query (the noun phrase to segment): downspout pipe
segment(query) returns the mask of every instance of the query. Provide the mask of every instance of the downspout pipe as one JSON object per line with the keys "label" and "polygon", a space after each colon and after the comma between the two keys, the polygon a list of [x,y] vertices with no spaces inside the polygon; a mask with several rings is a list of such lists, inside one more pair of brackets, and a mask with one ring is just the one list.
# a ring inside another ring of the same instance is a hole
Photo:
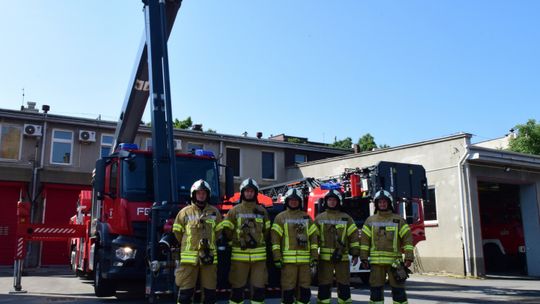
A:
{"label": "downspout pipe", "polygon": [[465,265],[465,275],[467,276],[471,275],[470,253],[469,248],[470,248],[469,231],[469,225],[467,212],[465,206],[466,203],[468,203],[466,192],[469,186],[466,182],[465,175],[465,164],[470,155],[469,150],[469,145],[466,141],[464,148],[465,148],[465,152],[459,161],[458,166],[459,189],[460,195],[460,203],[461,223],[462,229],[463,249]]}

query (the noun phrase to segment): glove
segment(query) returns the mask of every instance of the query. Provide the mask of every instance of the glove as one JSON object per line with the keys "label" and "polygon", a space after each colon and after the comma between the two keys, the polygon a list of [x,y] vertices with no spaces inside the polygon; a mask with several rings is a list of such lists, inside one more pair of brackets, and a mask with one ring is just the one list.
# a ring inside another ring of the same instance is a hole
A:
{"label": "glove", "polygon": [[279,260],[275,260],[274,263],[274,264],[277,269],[281,269],[283,265],[282,266],[282,262],[280,258]]}
{"label": "glove", "polygon": [[407,268],[411,267],[412,261],[410,260],[405,260],[404,264],[406,268],[407,266]]}
{"label": "glove", "polygon": [[359,266],[363,269],[368,269],[370,268],[369,261],[366,259],[362,260],[361,261],[361,266]]}
{"label": "glove", "polygon": [[313,268],[317,266],[318,264],[318,260],[316,258],[312,258],[311,260],[310,258],[310,267]]}

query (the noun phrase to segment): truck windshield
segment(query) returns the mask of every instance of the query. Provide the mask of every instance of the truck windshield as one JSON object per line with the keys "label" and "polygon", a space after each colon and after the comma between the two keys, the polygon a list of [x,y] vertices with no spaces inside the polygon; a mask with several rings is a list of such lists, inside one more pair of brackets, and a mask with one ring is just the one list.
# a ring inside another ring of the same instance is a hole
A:
{"label": "truck windshield", "polygon": [[[122,197],[130,201],[153,201],[154,194],[153,191],[153,175],[152,156],[148,154],[135,154],[134,158],[127,158],[123,161],[122,168]],[[219,187],[216,161],[209,159],[203,159],[187,157],[177,157],[176,161],[177,167],[177,189],[180,203],[186,203],[189,199],[189,193],[192,183],[199,179],[203,179],[209,183],[212,189],[211,196],[211,203],[216,204],[219,198]]]}

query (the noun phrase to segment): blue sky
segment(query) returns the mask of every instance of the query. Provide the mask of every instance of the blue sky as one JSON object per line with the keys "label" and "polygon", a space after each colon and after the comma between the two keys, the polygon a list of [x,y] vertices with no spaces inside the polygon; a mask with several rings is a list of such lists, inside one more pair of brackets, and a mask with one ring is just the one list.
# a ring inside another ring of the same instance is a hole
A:
{"label": "blue sky", "polygon": [[[252,137],[259,130],[266,136],[282,133],[306,137],[314,141],[329,142],[349,136],[355,141],[369,131],[379,144],[399,145],[447,135],[462,131],[474,134],[475,142],[502,136],[516,124],[539,118],[540,82],[540,1],[406,1],[238,0],[232,1],[184,0],[169,42],[170,71],[174,117],[182,119],[190,115],[195,122],[223,133],[239,135],[246,130]],[[116,120],[122,105],[144,26],[142,2],[137,0],[93,1],[58,0],[54,1],[4,1],[0,29],[0,108],[19,109],[24,87],[26,100],[51,105],[51,113],[69,115]]]}

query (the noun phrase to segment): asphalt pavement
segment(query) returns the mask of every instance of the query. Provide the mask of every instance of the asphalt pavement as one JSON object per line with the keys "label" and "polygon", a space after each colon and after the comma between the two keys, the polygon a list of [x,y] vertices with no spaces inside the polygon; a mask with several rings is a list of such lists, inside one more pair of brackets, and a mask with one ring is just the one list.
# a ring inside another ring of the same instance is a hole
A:
{"label": "asphalt pavement", "polygon": [[[540,278],[519,277],[511,276],[500,276],[474,279],[434,275],[424,275],[414,274],[407,282],[407,291],[410,303],[540,303]],[[13,287],[12,268],[0,268],[0,303],[123,303],[143,304],[148,302],[144,298],[138,297],[133,297],[120,293],[118,297],[104,298],[96,298],[93,293],[92,281],[75,277],[66,266],[61,268],[47,268],[27,270],[22,278],[22,286],[26,293],[16,294],[9,294]],[[360,284],[351,289],[353,303],[367,303],[369,299],[369,287]],[[392,303],[391,295],[388,286],[385,292],[386,303]],[[267,299],[266,303],[280,303],[280,299]],[[313,295],[312,303],[316,303],[315,299],[317,291],[314,287],[312,291]],[[173,299],[165,299],[161,303],[174,303]],[[333,298],[337,296],[334,291]],[[227,301],[220,301],[221,304]]]}

